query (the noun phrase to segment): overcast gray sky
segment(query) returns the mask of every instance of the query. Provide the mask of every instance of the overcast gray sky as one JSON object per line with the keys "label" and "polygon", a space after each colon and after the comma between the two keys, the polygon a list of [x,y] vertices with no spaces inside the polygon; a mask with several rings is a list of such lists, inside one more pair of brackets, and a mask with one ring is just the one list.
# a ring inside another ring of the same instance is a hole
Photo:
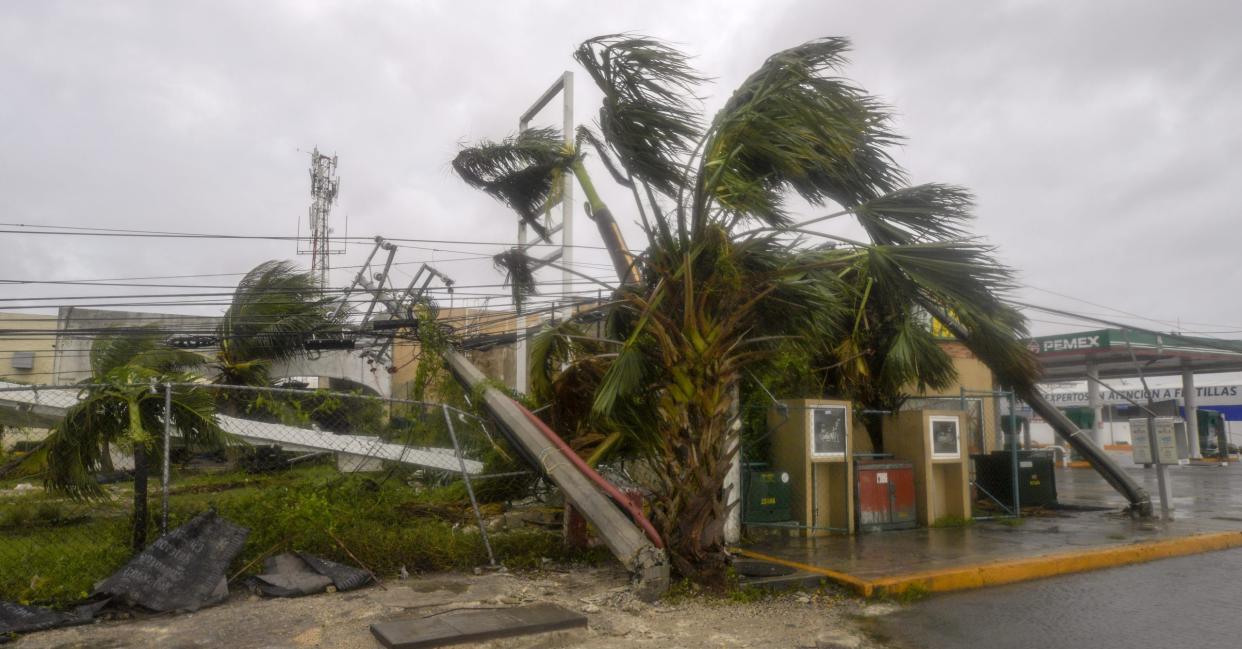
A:
{"label": "overcast gray sky", "polygon": [[[450,174],[448,164],[460,142],[507,135],[519,114],[563,69],[574,69],[570,54],[581,39],[631,29],[678,42],[717,83],[707,89],[710,110],[770,53],[822,35],[844,35],[855,42],[848,76],[895,107],[907,144],[897,155],[915,180],[965,184],[979,197],[977,230],[999,246],[1001,257],[1019,270],[1023,283],[1202,331],[1239,331],[1236,195],[1242,184],[1242,74],[1242,5],[1232,2],[847,2],[843,0],[736,2],[231,2],[8,2],[0,6],[0,218],[5,223],[292,236],[306,213],[308,151],[315,146],[340,154],[337,232],[358,236],[513,241],[512,215]],[[265,259],[294,257],[294,242],[84,238],[1,234],[0,279],[66,279],[242,272]],[[497,252],[498,247],[474,245],[401,250],[398,261],[435,260],[462,284],[499,282],[488,260],[452,260]],[[2,298],[130,293],[134,288],[5,286]],[[1033,302],[1104,314],[1104,309],[1029,288],[1021,296]],[[599,98],[580,73],[576,98],[579,120],[593,119]],[[1034,313],[1037,334],[1086,328]],[[369,247],[355,244],[335,264],[359,264]],[[592,227],[582,218],[577,242],[599,245]],[[617,210],[632,241],[639,237],[628,209]],[[582,250],[578,261],[603,264],[606,256]],[[187,280],[183,283],[232,284],[227,277]],[[1110,314],[1167,331],[1164,324]],[[333,279],[343,285],[352,271],[340,270]]]}

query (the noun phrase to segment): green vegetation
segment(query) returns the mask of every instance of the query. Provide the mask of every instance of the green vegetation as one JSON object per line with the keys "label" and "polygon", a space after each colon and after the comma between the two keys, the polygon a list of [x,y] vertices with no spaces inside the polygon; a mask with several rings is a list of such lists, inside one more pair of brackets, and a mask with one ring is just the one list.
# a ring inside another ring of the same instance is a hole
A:
{"label": "green vegetation", "polygon": [[[487,564],[484,546],[458,483],[417,491],[399,476],[342,475],[326,464],[258,476],[235,471],[197,475],[175,474],[170,499],[170,528],[209,508],[251,531],[244,549],[234,562],[233,571],[268,553],[292,550],[309,552],[355,566],[358,560],[381,577],[391,577],[404,566],[410,573],[465,569]],[[132,485],[107,486],[111,500],[86,504],[67,501],[45,493],[0,498],[0,600],[63,605],[86,595],[97,581],[112,573],[129,558],[130,515],[123,502],[131,495]],[[488,532],[497,559],[510,569],[535,569],[546,559],[597,563],[608,558],[603,550],[571,551],[565,548],[558,534],[531,529]],[[491,504],[484,512],[496,515],[502,507]],[[259,572],[263,563],[259,559],[246,572]],[[158,534],[154,521],[148,532]]]}
{"label": "green vegetation", "polygon": [[931,592],[927,587],[921,584],[915,583],[909,585],[899,592],[891,595],[887,595],[883,598],[901,604],[911,604],[922,600],[930,596]]}
{"label": "green vegetation", "polygon": [[[316,335],[330,335],[339,330],[347,309],[337,310],[338,298],[324,296],[312,275],[297,270],[291,263],[283,261],[269,261],[254,267],[239,283],[229,306],[217,329],[220,345],[214,364],[219,373],[215,382],[226,385],[267,386],[272,383],[268,373],[272,362],[291,358],[303,352],[308,339]],[[244,402],[243,393],[237,396]]]}
{"label": "green vegetation", "polygon": [[949,515],[938,518],[929,525],[930,528],[956,528],[969,527],[975,523],[974,518],[952,515]]}
{"label": "green vegetation", "polygon": [[[94,475],[110,468],[112,447],[128,451],[134,456],[133,529],[130,546],[136,550],[145,546],[148,526],[147,485],[152,462],[163,447],[162,430],[169,419],[187,445],[204,448],[222,448],[227,438],[217,423],[212,395],[198,386],[186,386],[200,378],[191,371],[206,363],[200,355],[164,346],[163,336],[152,329],[137,333],[120,333],[97,336],[91,347],[91,376],[84,380],[83,398],[70,407],[46,439],[44,453],[38,457],[45,464],[44,485],[49,491],[77,500],[92,500],[105,496]],[[154,387],[162,383],[182,384],[167,393]]]}

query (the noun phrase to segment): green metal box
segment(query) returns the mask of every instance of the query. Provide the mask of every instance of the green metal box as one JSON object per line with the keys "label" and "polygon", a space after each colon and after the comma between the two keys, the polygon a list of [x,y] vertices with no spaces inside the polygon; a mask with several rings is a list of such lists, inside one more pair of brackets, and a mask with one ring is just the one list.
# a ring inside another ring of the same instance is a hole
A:
{"label": "green metal box", "polygon": [[[1018,464],[1019,496],[1021,506],[1051,506],[1057,504],[1057,498],[1053,455],[1041,452],[1021,451],[1017,455]],[[975,465],[975,481],[978,487],[1011,508],[1013,499],[1013,467],[1012,458],[1009,451],[995,451],[986,455],[972,455]],[[984,494],[978,496],[986,498]]]}
{"label": "green metal box", "polygon": [[780,523],[794,520],[791,504],[792,500],[792,492],[789,473],[777,470],[751,470],[744,473],[743,523]]}

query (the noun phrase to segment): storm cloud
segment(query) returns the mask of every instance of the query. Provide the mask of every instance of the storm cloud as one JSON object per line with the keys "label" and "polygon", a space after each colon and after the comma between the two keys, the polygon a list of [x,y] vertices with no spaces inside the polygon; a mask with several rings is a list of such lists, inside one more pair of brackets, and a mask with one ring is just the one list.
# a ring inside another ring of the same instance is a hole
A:
{"label": "storm cloud", "polygon": [[[296,235],[309,201],[306,168],[311,147],[339,154],[342,184],[335,231],[352,235],[501,242],[514,240],[514,220],[502,207],[453,178],[447,164],[463,141],[504,136],[516,129],[517,115],[572,63],[570,55],[579,41],[604,32],[637,31],[677,42],[715,82],[704,90],[709,112],[770,53],[819,36],[842,35],[855,42],[848,76],[893,106],[907,142],[897,154],[914,182],[943,181],[967,186],[978,196],[977,232],[999,246],[999,256],[1020,271],[1024,300],[1119,318],[1161,330],[1242,331],[1242,316],[1232,297],[1242,278],[1234,241],[1242,143],[1242,42],[1236,36],[1242,10],[1235,2],[994,2],[307,2],[283,2],[23,2],[0,7],[0,222],[260,235]],[[5,234],[0,279],[40,280],[239,273],[266,259],[295,257],[295,242],[60,237]],[[400,261],[434,260],[463,284],[500,282],[485,255],[500,251],[494,244],[403,248]],[[131,289],[7,285],[3,298],[119,293]],[[599,96],[580,73],[575,98],[579,122],[593,119]],[[1089,327],[1033,312],[1036,333]],[[369,247],[355,243],[335,264],[359,264]],[[1155,320],[1142,320],[1046,292],[1067,294]],[[577,262],[605,264],[603,252],[583,248]],[[634,215],[619,209],[627,235],[639,239]],[[599,245],[592,228],[578,226],[578,243]],[[336,270],[333,283],[346,284],[352,270]],[[231,277],[192,282],[229,285]]]}

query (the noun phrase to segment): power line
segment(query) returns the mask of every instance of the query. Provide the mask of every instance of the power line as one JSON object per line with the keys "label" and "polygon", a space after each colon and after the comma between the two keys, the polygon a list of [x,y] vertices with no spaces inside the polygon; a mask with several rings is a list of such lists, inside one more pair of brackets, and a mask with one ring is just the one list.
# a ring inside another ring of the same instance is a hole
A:
{"label": "power line", "polygon": [[[252,235],[131,230],[114,231],[113,229],[70,226],[54,226],[14,223],[0,223],[0,227],[31,228],[44,228],[39,230],[28,229],[0,230],[0,233],[57,236],[76,236],[134,238],[177,238],[200,239],[290,241],[297,241],[300,237],[284,235]],[[515,247],[519,243],[507,241],[491,241],[384,237],[387,242],[453,245],[477,245]],[[374,237],[360,236],[334,237],[338,240],[374,241]],[[607,250],[606,246],[574,244],[568,247],[590,249]],[[562,247],[558,244],[539,243],[528,246],[555,247]],[[52,228],[65,228],[60,230]]]}
{"label": "power line", "polygon": [[1234,331],[1224,331],[1216,333],[1233,333],[1242,332],[1242,325],[1204,323],[1200,322],[1163,320],[1145,316],[1070,295],[1024,283],[1024,287],[1086,304],[1124,315],[1137,318],[1142,320],[1179,328],[1181,323],[1210,327],[1232,327]]}

